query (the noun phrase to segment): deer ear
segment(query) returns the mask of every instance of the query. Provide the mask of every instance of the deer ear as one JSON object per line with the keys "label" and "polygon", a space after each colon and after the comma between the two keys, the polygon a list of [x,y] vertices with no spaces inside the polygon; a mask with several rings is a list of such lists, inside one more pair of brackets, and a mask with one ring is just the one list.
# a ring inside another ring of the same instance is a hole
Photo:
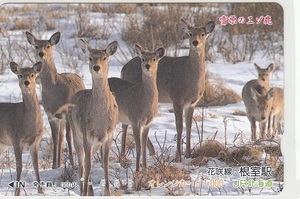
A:
{"label": "deer ear", "polygon": [[25,34],[28,42],[30,43],[28,44],[35,45],[36,44],[36,40],[35,36],[31,33],[27,31]]}
{"label": "deer ear", "polygon": [[163,56],[164,58],[165,52],[165,48],[161,47],[161,48],[156,49],[155,53],[160,60]]}
{"label": "deer ear", "polygon": [[257,101],[258,97],[258,95],[259,95],[255,89],[251,88],[251,95],[254,101]]}
{"label": "deer ear", "polygon": [[12,72],[16,74],[20,73],[19,72],[20,66],[16,63],[12,61],[11,63],[10,61],[10,67]]}
{"label": "deer ear", "polygon": [[138,56],[141,57],[142,57],[143,52],[145,52],[144,48],[138,44],[135,44],[135,50]]}
{"label": "deer ear", "polygon": [[274,94],[274,90],[275,89],[271,88],[266,95],[268,101],[269,100],[272,98],[273,98]]}
{"label": "deer ear", "polygon": [[32,68],[36,73],[40,73],[43,69],[44,65],[43,66],[43,62],[40,61],[40,62],[35,63]]}
{"label": "deer ear", "polygon": [[92,48],[89,44],[89,43],[84,40],[85,39],[80,39],[79,46],[80,44],[81,49],[84,54],[89,55],[89,53]]}
{"label": "deer ear", "polygon": [[114,41],[110,43],[105,50],[108,55],[110,56],[114,54],[117,50],[118,46],[118,42],[116,41]]}
{"label": "deer ear", "polygon": [[256,69],[258,72],[261,68],[255,63],[254,64]]}
{"label": "deer ear", "polygon": [[60,32],[57,32],[53,34],[49,40],[49,41],[52,46],[57,44],[58,43],[60,39],[60,34],[61,36]]}
{"label": "deer ear", "polygon": [[181,27],[185,32],[185,33],[189,34],[191,26],[192,27],[193,27],[190,23],[183,19],[180,19],[180,23]]}
{"label": "deer ear", "polygon": [[270,64],[267,69],[268,69],[269,72],[271,72],[275,69],[274,64]]}
{"label": "deer ear", "polygon": [[207,34],[211,33],[214,29],[215,28],[215,24],[214,21],[210,21],[206,24],[205,28],[206,34]]}

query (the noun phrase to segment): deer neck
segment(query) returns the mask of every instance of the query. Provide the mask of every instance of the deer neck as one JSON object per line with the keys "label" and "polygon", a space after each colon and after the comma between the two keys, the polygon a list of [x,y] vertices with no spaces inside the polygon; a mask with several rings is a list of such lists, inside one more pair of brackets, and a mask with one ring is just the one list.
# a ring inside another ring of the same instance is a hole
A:
{"label": "deer neck", "polygon": [[92,97],[93,103],[99,103],[103,104],[103,102],[107,102],[109,97],[108,93],[110,92],[108,82],[107,77],[101,78],[93,78],[92,81]]}
{"label": "deer neck", "polygon": [[56,68],[55,65],[53,57],[53,55],[51,59],[43,60],[44,62],[44,68],[41,72],[40,75],[43,86],[50,86],[56,84],[59,76]]}
{"label": "deer neck", "polygon": [[[205,45],[203,45],[203,46],[196,50],[194,49],[190,49],[188,58],[190,63],[190,68],[187,67],[188,72],[192,74],[197,76],[199,78],[195,78],[200,82],[197,82],[198,85],[202,85],[205,86],[205,76],[206,72],[205,61]],[[204,87],[203,88],[204,90]]]}
{"label": "deer neck", "polygon": [[149,103],[158,103],[158,91],[156,81],[157,77],[156,75],[151,77],[143,74],[142,77],[142,85],[143,91],[145,98],[144,100],[148,101],[149,99]]}
{"label": "deer neck", "polygon": [[41,112],[39,102],[36,93],[36,91],[33,92],[35,93],[29,94],[24,94],[23,92],[23,109],[25,114],[28,114],[28,118],[26,119],[32,119],[36,120],[36,118],[41,118]]}
{"label": "deer neck", "polygon": [[196,50],[197,49],[190,49],[188,58],[190,62],[191,68],[192,69],[202,72],[206,70],[205,65],[205,46],[203,46]]}

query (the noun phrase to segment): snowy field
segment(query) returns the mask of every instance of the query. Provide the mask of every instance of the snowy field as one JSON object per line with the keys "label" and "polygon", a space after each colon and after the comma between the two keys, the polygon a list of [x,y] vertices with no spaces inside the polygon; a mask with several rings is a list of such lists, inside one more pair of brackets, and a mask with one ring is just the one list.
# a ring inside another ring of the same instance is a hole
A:
{"label": "snowy field", "polygon": [[[164,160],[168,164],[188,171],[189,179],[175,180],[167,187],[164,181],[161,185],[134,191],[133,178],[135,167],[135,148],[128,152],[128,157],[131,162],[128,168],[123,168],[118,161],[121,124],[117,126],[111,151],[110,170],[111,189],[114,195],[145,195],[149,196],[162,195],[278,195],[283,182],[277,182],[274,177],[263,179],[263,183],[267,183],[268,179],[272,180],[271,186],[261,186],[260,178],[240,176],[240,165],[230,166],[216,158],[210,158],[205,166],[195,166],[191,164],[192,159],[183,159],[182,163],[175,163],[171,162],[174,157],[176,149],[176,137],[175,118],[172,112],[172,104],[159,104],[159,115],[153,121],[149,134],[151,140],[155,146],[157,155],[153,157],[148,156],[148,166],[156,164],[158,159],[164,152],[161,147],[163,143],[168,153]],[[243,102],[221,106],[208,107],[204,109],[204,140],[210,140],[214,139],[224,144],[226,130],[227,147],[240,146],[251,143],[250,126],[248,119],[243,115],[239,116],[232,113],[239,111],[246,111]],[[71,168],[66,157],[63,165],[57,169],[51,169],[51,133],[45,113],[43,113],[45,129],[45,134],[40,146],[40,173],[42,181],[45,182],[44,194],[48,196],[76,196],[80,194],[79,186],[77,186],[77,168]],[[56,31],[62,31],[61,40],[54,50],[54,58],[58,72],[76,72],[82,77],[87,88],[91,88],[91,76],[88,70],[88,58],[81,54],[77,44],[78,38],[71,38],[74,16],[71,10],[68,18],[61,18],[56,23],[58,27],[56,30],[39,32],[40,38],[47,39]],[[225,62],[221,56],[217,56],[214,63],[206,62],[207,70],[217,78],[222,79],[225,86],[240,94],[246,82],[257,77],[257,73],[254,66],[254,62],[263,67],[267,66],[274,61],[266,57],[263,51],[257,51],[252,61],[245,61],[234,64]],[[123,13],[113,15],[115,28],[107,41],[98,42],[92,41],[91,45],[96,48],[103,48],[113,40],[119,41],[119,48],[116,54],[112,56],[109,65],[109,77],[119,77],[122,66],[119,60],[124,60],[124,53],[127,58],[131,58],[128,48],[122,40],[119,32],[123,24],[121,19],[125,17]],[[15,190],[7,185],[15,179],[16,173],[13,149],[9,148],[0,158],[0,196],[12,196]],[[0,75],[0,102],[18,102],[22,99],[16,76],[6,67],[4,74]],[[21,191],[21,195],[38,195],[34,184],[35,178],[28,150],[24,150],[23,155],[23,164],[22,181],[26,182],[25,189]],[[103,170],[99,161],[99,154],[96,154],[93,161],[92,179],[95,195],[102,195],[104,190]],[[79,68],[74,69],[65,65],[61,53],[64,48],[68,48],[80,57]],[[32,46],[27,43],[24,30],[7,31],[12,41],[16,42],[28,49],[32,50]],[[283,87],[284,69],[281,65],[271,76],[271,86]],[[192,128],[192,147],[199,145],[199,130],[202,120],[194,120]],[[232,173],[227,175],[213,175],[208,173],[208,167],[215,168],[232,168]],[[101,13],[92,13],[90,22],[97,20],[101,24],[104,19]],[[30,11],[10,16],[12,18],[33,16],[37,13]],[[233,184],[245,182],[255,184],[251,188],[244,186],[234,187]],[[202,107],[197,107],[194,113],[194,119],[202,116]],[[13,58],[17,63],[22,59],[13,53]],[[267,166],[263,161],[267,155],[263,152],[261,166]],[[276,135],[274,140],[280,144],[281,135]],[[187,55],[188,51],[184,49],[180,51],[180,55]],[[62,187],[64,182],[71,182],[68,188]],[[120,181],[128,186],[125,190],[121,188]],[[0,23],[1,27],[14,25],[7,23]],[[210,37],[217,35],[219,26],[216,26],[215,32]],[[8,39],[2,36],[0,40],[2,44]],[[28,62],[24,61],[24,66],[33,66]],[[166,51],[171,55],[172,47]],[[40,96],[41,86],[37,87]],[[38,33],[33,30],[34,35]],[[216,24],[219,19],[215,19]],[[282,55],[278,55],[282,60]],[[281,156],[280,161],[284,161]],[[238,180],[245,180],[244,182]]]}

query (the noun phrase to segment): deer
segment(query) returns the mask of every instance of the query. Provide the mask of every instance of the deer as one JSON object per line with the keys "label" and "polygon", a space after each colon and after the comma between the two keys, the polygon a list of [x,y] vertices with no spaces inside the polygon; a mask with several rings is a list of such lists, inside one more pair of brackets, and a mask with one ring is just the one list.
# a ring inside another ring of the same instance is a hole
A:
{"label": "deer", "polygon": [[53,120],[53,115],[60,107],[69,102],[74,94],[81,90],[85,88],[83,81],[77,74],[71,73],[58,73],[55,64],[53,54],[53,49],[55,45],[59,42],[60,38],[60,32],[57,32],[52,35],[49,40],[40,40],[35,37],[31,32],[25,32],[27,40],[35,49],[37,59],[44,62],[44,70],[40,73],[40,77],[42,86],[42,101],[44,109],[48,117],[49,124],[50,124],[53,142],[53,157],[52,168],[55,169],[60,167],[61,161],[62,146],[65,133],[66,131],[66,138],[68,146],[69,155],[69,159],[72,166],[74,166],[74,163],[72,149],[72,134],[68,118],[66,122],[61,120]]}
{"label": "deer", "polygon": [[[213,21],[209,21],[204,27],[196,27],[189,22],[181,18],[180,23],[182,28],[189,37],[189,43],[190,47],[188,56],[176,57],[172,57],[166,56],[161,59],[158,65],[157,78],[157,86],[159,94],[159,103],[173,103],[173,107],[175,115],[175,119],[177,135],[176,161],[180,163],[182,154],[181,150],[182,146],[183,118],[183,112],[185,112],[186,138],[186,148],[185,155],[187,158],[191,157],[191,131],[193,114],[196,106],[202,97],[205,89],[205,75],[206,71],[205,62],[205,47],[207,38],[214,29],[215,25]],[[124,66],[121,71],[121,77],[126,80],[130,81],[134,83],[141,82],[141,70],[137,68],[141,63],[141,58],[135,57],[126,64]]]}
{"label": "deer", "polygon": [[275,68],[273,64],[270,64],[267,68],[263,68],[258,65],[259,64],[254,63],[256,69],[258,73],[258,79],[259,79],[265,82],[269,85],[270,83],[270,75],[274,70]]}
{"label": "deer", "polygon": [[[284,133],[281,127],[281,123],[284,116],[284,91],[282,88],[276,87],[272,87],[273,91],[273,101],[272,103],[271,112],[268,123],[268,136],[273,138],[276,132],[277,130],[279,134],[280,134]],[[271,119],[272,121],[272,128],[274,133],[272,136],[271,131]]]}
{"label": "deer", "polygon": [[[120,78],[112,77],[108,79],[110,88],[116,98],[119,108],[120,116],[119,120],[122,124],[131,125],[133,130],[134,139],[136,144],[136,171],[140,171],[140,158],[142,152],[142,168],[144,172],[147,169],[146,148],[149,139],[148,137],[149,129],[154,118],[157,114],[158,110],[158,93],[156,81],[157,77],[157,72],[159,60],[165,55],[165,49],[162,47],[158,48],[153,52],[148,51],[138,44],[135,44],[135,49],[140,60],[141,77],[142,81],[138,83],[134,83]],[[126,140],[126,135],[123,131],[122,140],[122,155],[125,150]],[[138,70],[138,68],[131,68],[134,70]]]}
{"label": "deer", "polygon": [[[73,132],[73,136],[74,146],[78,157],[80,185],[81,196],[94,195],[93,188],[91,182],[91,174],[90,176],[93,154],[99,149],[103,158],[102,163],[104,169],[105,181],[105,188],[104,195],[111,195],[109,184],[108,166],[110,149],[112,144],[114,131],[119,119],[119,109],[115,98],[110,90],[108,82],[108,66],[109,58],[116,52],[118,45],[117,41],[112,42],[104,49],[93,49],[85,40],[81,39],[80,40],[82,50],[89,58],[89,70],[92,76],[92,88],[79,91],[72,98],[70,104],[66,104],[61,112],[67,112]],[[58,112],[56,117],[60,118],[59,113]]]}
{"label": "deer", "polygon": [[[282,88],[277,87],[273,87],[273,101],[271,111],[271,113],[268,120],[268,137],[273,137],[273,135],[271,135],[271,122],[272,124],[272,128],[275,133],[278,129],[278,131],[280,134],[282,133],[281,122],[284,115],[284,100],[283,102],[284,96],[284,92]],[[258,73],[258,79],[263,80],[266,84],[270,85],[270,73],[274,71],[275,68],[273,64],[270,64],[267,68],[263,68],[258,65],[259,64],[254,63],[256,69]]]}
{"label": "deer", "polygon": [[[0,154],[8,147],[13,147],[16,161],[16,181],[19,182],[21,178],[22,168],[22,152],[25,147],[29,146],[29,149],[37,182],[40,183],[40,179],[38,161],[38,153],[39,145],[43,135],[43,122],[42,115],[36,91],[36,77],[43,69],[43,62],[36,62],[31,69],[30,67],[23,68],[13,61],[9,63],[11,71],[18,76],[19,84],[22,96],[22,102],[16,103],[0,103]],[[20,196],[20,188],[15,188],[15,196]],[[38,193],[43,194],[42,186],[38,186]]]}
{"label": "deer", "polygon": [[251,138],[252,142],[257,140],[256,131],[256,122],[260,123],[259,124],[260,132],[261,134],[260,139],[265,139],[266,131],[266,127],[268,120],[269,117],[271,113],[273,95],[274,93],[273,89],[270,89],[269,85],[267,84],[263,81],[259,79],[255,79],[248,81],[244,86],[242,90],[242,99],[243,99],[246,110],[246,114],[251,126]]}

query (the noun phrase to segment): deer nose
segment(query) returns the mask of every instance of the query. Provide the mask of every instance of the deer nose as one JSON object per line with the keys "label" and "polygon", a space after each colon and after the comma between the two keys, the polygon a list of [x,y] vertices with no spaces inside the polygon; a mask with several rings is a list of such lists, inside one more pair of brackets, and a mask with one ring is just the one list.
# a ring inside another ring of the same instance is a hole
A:
{"label": "deer nose", "polygon": [[38,56],[39,55],[42,59],[44,55],[44,53],[43,52],[39,52]]}
{"label": "deer nose", "polygon": [[100,66],[98,65],[94,65],[93,68],[94,71],[98,72],[100,70]]}
{"label": "deer nose", "polygon": [[199,43],[197,40],[195,40],[191,43],[196,47],[197,47]]}
{"label": "deer nose", "polygon": [[27,80],[25,80],[24,83],[24,84],[26,87],[31,83]]}
{"label": "deer nose", "polygon": [[146,64],[145,66],[148,71],[150,68],[150,64]]}

